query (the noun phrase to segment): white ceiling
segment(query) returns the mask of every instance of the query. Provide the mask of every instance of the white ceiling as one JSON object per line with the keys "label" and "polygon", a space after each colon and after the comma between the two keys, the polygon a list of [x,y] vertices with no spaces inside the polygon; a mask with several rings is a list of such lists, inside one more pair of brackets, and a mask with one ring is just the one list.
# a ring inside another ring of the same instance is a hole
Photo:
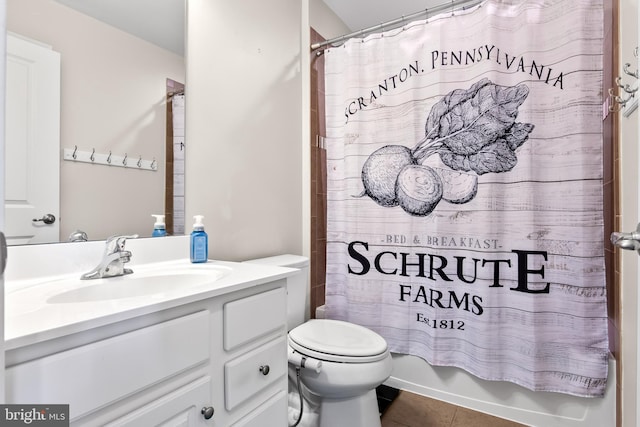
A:
{"label": "white ceiling", "polygon": [[[185,0],[55,0],[60,3],[75,9],[113,26],[121,29],[178,54],[184,55],[184,44]],[[350,30],[354,32],[437,6],[450,5],[452,1],[442,0],[323,0],[326,5],[338,15]],[[474,0],[455,0],[455,5],[463,5]]]}
{"label": "white ceiling", "polygon": [[184,10],[185,0],[56,0],[56,1],[134,35],[180,55],[184,55],[185,9]]}
{"label": "white ceiling", "polygon": [[[350,30],[354,32],[363,29],[371,27],[415,13],[439,6],[452,4],[452,1],[442,0],[331,0],[323,0],[326,5],[335,13],[340,17]],[[472,3],[472,1],[454,1],[456,5],[464,6],[464,3]]]}

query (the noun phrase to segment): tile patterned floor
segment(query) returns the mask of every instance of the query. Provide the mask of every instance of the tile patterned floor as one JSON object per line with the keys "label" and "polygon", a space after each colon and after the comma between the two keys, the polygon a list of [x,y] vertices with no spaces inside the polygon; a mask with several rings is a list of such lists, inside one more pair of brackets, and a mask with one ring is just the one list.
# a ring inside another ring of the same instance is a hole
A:
{"label": "tile patterned floor", "polygon": [[467,409],[405,391],[401,390],[398,395],[382,414],[382,427],[525,427],[521,424],[517,423]]}

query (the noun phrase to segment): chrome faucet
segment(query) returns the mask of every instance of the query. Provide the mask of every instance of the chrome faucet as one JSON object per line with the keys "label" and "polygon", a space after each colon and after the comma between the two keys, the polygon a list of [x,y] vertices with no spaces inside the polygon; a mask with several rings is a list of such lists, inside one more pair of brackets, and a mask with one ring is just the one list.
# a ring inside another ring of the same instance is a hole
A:
{"label": "chrome faucet", "polygon": [[84,242],[88,241],[88,238],[87,233],[81,230],[76,230],[72,232],[68,238],[67,242]]}
{"label": "chrome faucet", "polygon": [[131,269],[125,268],[124,264],[130,261],[132,255],[130,251],[125,250],[126,239],[139,237],[137,235],[118,235],[107,238],[106,245],[102,260],[94,269],[86,273],[81,276],[81,280],[105,278],[125,275],[133,272]]}

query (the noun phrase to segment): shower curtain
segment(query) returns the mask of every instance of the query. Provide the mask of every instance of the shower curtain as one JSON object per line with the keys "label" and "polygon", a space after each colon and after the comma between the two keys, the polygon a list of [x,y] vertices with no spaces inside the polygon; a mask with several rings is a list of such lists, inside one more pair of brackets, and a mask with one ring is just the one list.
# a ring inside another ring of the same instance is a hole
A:
{"label": "shower curtain", "polygon": [[510,381],[530,389],[593,397],[604,395],[607,376],[608,342],[604,263],[602,188],[602,84],[603,2],[594,0],[488,0],[473,9],[435,16],[390,31],[354,39],[325,51],[327,138],[327,247],[326,316],[365,325],[384,336],[392,352],[416,355],[434,365],[459,367],[483,379]]}

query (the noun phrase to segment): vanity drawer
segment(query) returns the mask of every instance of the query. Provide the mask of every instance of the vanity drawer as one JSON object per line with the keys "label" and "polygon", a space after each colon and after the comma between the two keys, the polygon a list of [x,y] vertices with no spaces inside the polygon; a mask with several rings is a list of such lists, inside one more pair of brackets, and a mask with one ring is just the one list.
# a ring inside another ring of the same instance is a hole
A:
{"label": "vanity drawer", "polygon": [[278,288],[224,304],[224,350],[229,351],[280,328],[286,329],[286,288]]}
{"label": "vanity drawer", "polygon": [[225,408],[230,411],[238,405],[278,381],[283,381],[283,387],[286,387],[287,363],[287,346],[285,337],[278,338],[225,364]]}
{"label": "vanity drawer", "polygon": [[114,421],[107,423],[103,427],[129,427],[152,426],[208,426],[201,412],[202,408],[210,405],[212,382],[209,376],[199,379],[168,394]]}
{"label": "vanity drawer", "polygon": [[54,404],[70,404],[70,416],[72,420],[163,380],[171,376],[210,359],[210,312],[206,310],[175,319],[21,364],[6,369],[7,403]]}
{"label": "vanity drawer", "polygon": [[254,427],[277,426],[287,426],[288,396],[285,391],[281,391],[266,402],[236,423],[231,426],[234,427]]}

